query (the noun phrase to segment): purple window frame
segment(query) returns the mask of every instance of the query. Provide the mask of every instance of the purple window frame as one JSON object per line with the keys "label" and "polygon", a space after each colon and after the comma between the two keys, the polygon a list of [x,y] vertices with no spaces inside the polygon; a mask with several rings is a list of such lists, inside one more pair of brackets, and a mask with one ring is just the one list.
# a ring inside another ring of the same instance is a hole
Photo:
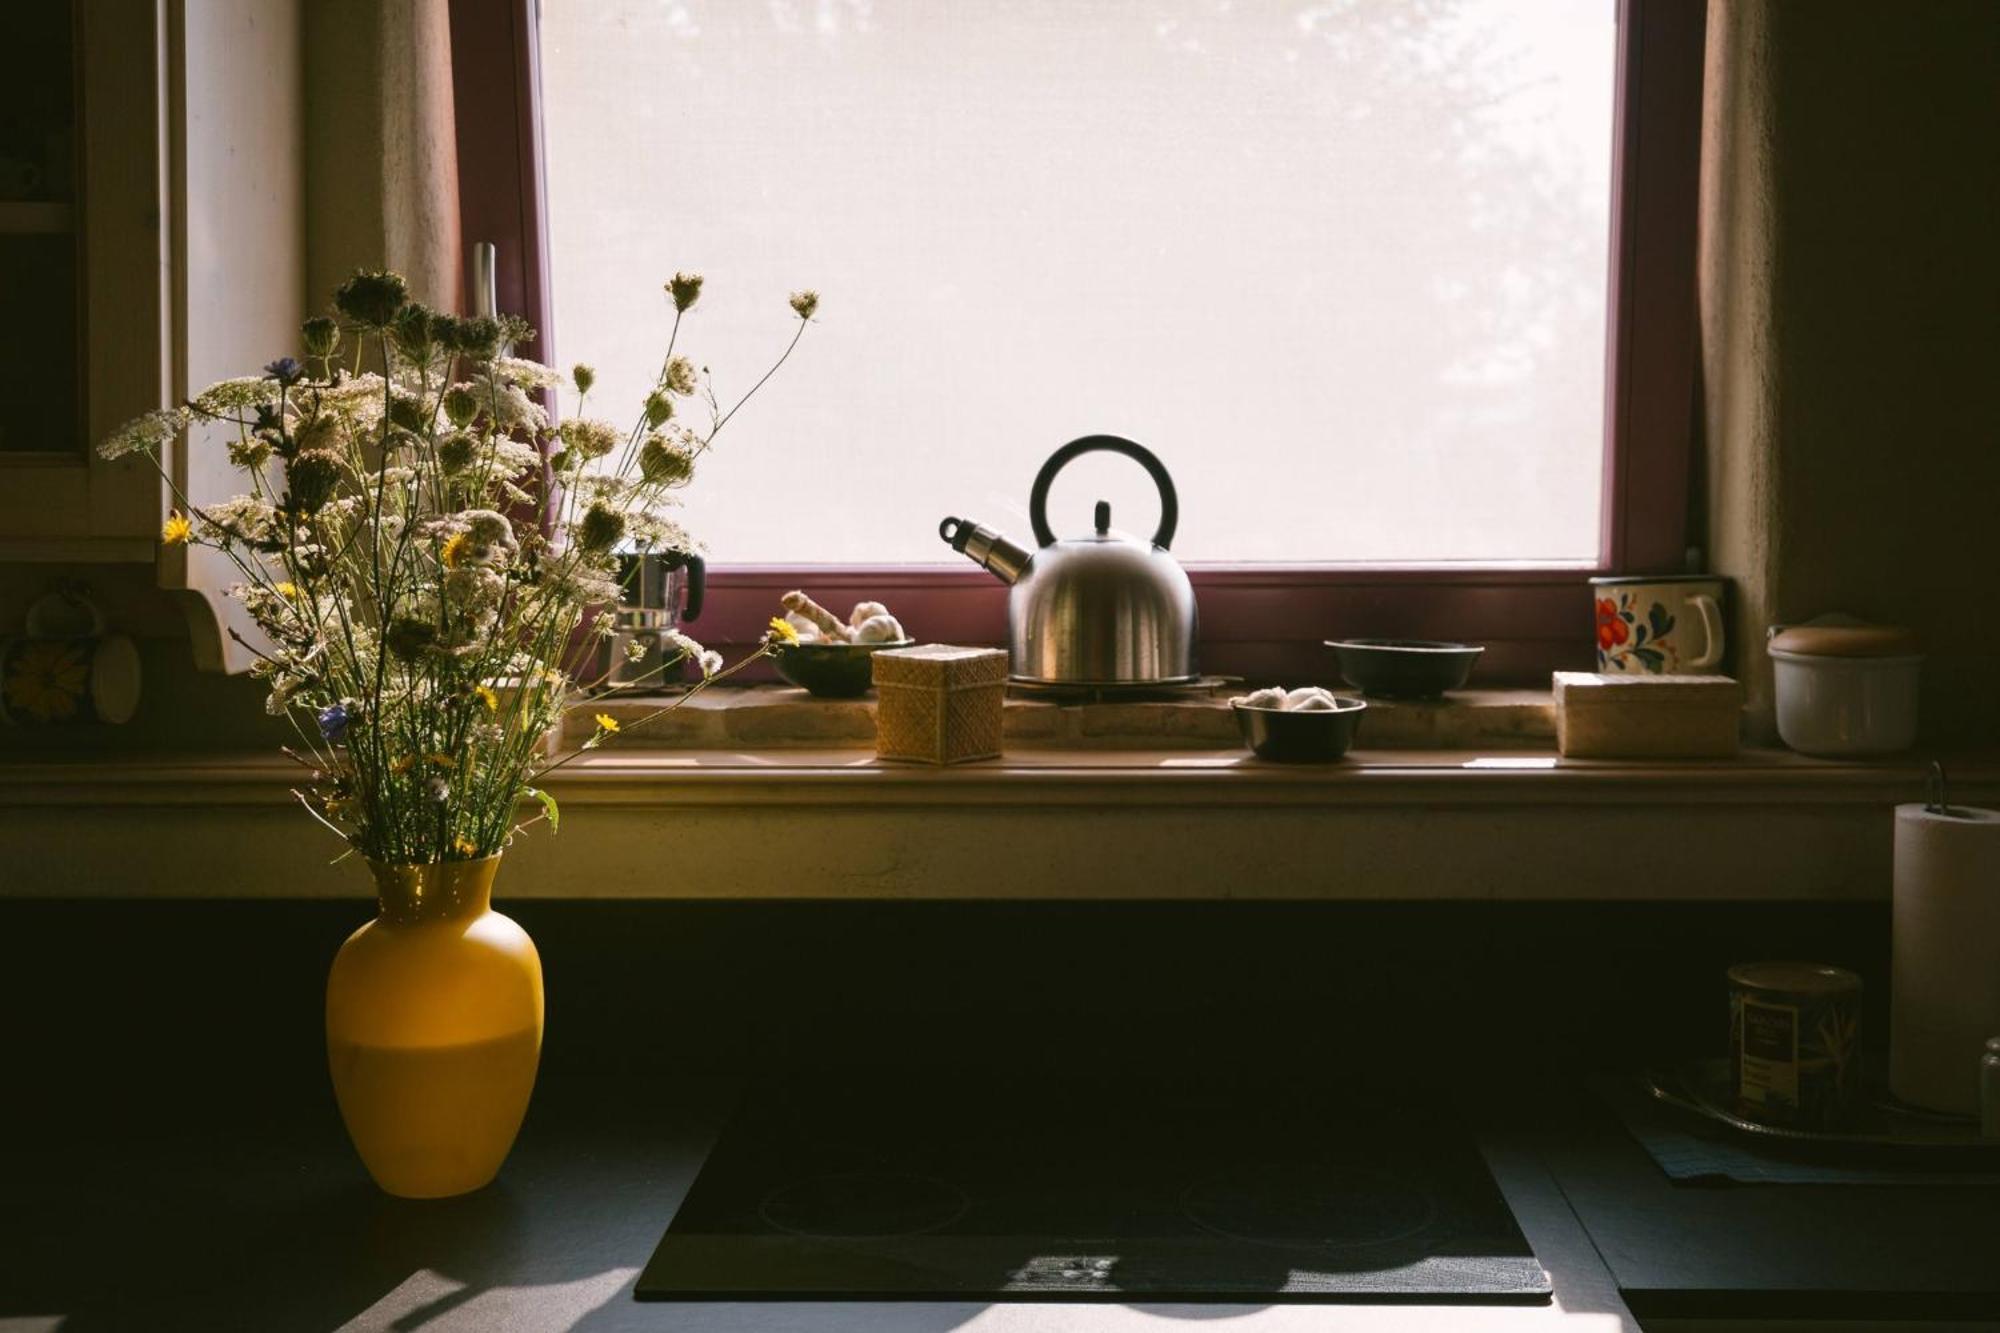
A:
{"label": "purple window frame", "polygon": [[[1592,660],[1592,615],[1585,581],[1593,575],[1668,572],[1685,568],[1690,537],[1696,396],[1696,224],[1706,0],[1618,0],[1602,515],[1598,560],[1587,566],[1436,565],[1406,566],[1204,564],[1189,568],[1200,606],[1200,664],[1208,672],[1291,682],[1327,678],[1331,666],[1321,640],[1344,635],[1459,639],[1487,644],[1474,684],[1543,683],[1552,669],[1588,669]],[[543,140],[541,131],[537,0],[450,0],[462,214],[465,241],[491,240],[500,246],[499,300],[543,330],[538,356],[553,361]],[[942,566],[720,566],[712,566],[699,637],[727,651],[754,643],[784,590],[805,586],[829,606],[884,599],[925,639],[973,644],[1004,643],[1006,589],[980,570]],[[512,81],[491,77],[496,69],[512,69]]]}

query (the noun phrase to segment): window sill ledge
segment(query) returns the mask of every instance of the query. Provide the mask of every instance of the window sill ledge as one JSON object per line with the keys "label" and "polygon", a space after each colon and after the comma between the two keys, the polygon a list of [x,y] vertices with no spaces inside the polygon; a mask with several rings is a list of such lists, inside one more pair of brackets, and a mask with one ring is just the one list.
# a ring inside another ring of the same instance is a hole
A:
{"label": "window sill ledge", "polygon": [[[571,710],[562,740],[572,747],[591,735],[595,714],[609,715],[622,726],[621,741],[665,749],[686,750],[873,748],[875,699],[831,700],[814,698],[795,688],[755,686],[713,688],[662,714],[667,697],[631,697],[590,703]],[[1211,697],[1169,701],[1061,703],[1009,697],[1002,726],[1009,751],[1241,749],[1242,744],[1228,700],[1244,687],[1219,686]],[[1360,734],[1370,748],[1428,750],[1506,746],[1552,746],[1555,735],[1555,704],[1547,689],[1464,690],[1438,702],[1371,701]]]}

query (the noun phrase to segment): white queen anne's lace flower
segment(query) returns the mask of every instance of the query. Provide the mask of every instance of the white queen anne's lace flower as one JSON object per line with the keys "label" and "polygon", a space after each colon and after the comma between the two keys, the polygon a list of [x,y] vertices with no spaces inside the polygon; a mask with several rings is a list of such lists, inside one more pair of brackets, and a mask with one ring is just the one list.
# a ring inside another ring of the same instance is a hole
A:
{"label": "white queen anne's lace flower", "polygon": [[696,664],[705,678],[715,675],[722,669],[723,661],[721,654],[706,648],[690,636],[678,630],[670,629],[661,634],[663,645],[670,646],[675,653]]}
{"label": "white queen anne's lace flower", "polygon": [[501,567],[512,560],[519,548],[511,522],[505,515],[490,509],[467,510],[455,516],[454,525],[466,534],[465,550],[457,558],[457,563],[464,565]]}
{"label": "white queen anne's lace flower", "polygon": [[273,379],[266,377],[237,377],[211,384],[193,399],[191,405],[196,414],[209,417],[233,416],[259,407],[276,404],[280,396],[280,385]]}
{"label": "white queen anne's lace flower", "polygon": [[541,451],[534,445],[505,436],[498,436],[491,441],[487,449],[487,457],[493,472],[503,476],[514,476],[533,468],[539,468],[542,461]]}
{"label": "white queen anne's lace flower", "polygon": [[253,495],[241,495],[207,506],[199,512],[203,533],[213,541],[229,537],[253,543],[266,541],[275,534],[277,512],[271,504]]}
{"label": "white queen anne's lace flower", "polygon": [[479,566],[464,566],[446,572],[442,586],[444,600],[471,626],[482,630],[493,622],[507,586],[505,576],[495,570]]}
{"label": "white queen anne's lace flower", "polygon": [[602,458],[610,453],[621,442],[621,432],[608,422],[589,418],[574,418],[562,422],[560,434],[566,446],[588,459]]}
{"label": "white queen anne's lace flower", "polygon": [[698,386],[698,377],[694,363],[684,356],[675,356],[670,359],[663,377],[664,384],[671,391],[684,397],[692,395]]}
{"label": "white queen anne's lace flower", "polygon": [[384,407],[384,384],[380,376],[371,371],[342,380],[339,384],[318,389],[305,397],[316,397],[319,410],[336,413],[347,420],[351,428],[364,433],[372,430],[380,423]]}
{"label": "white queen anne's lace flower", "polygon": [[538,434],[545,433],[549,427],[547,413],[518,386],[493,373],[483,373],[473,381],[473,393],[481,410],[487,413],[502,432],[523,430]]}
{"label": "white queen anne's lace flower", "polygon": [[559,372],[541,363],[524,358],[502,356],[492,362],[494,373],[508,382],[527,390],[538,390],[556,386],[562,378]]}
{"label": "white queen anne's lace flower", "polygon": [[136,452],[155,454],[189,424],[192,415],[187,408],[172,408],[148,412],[124,424],[103,440],[98,447],[99,455],[109,461]]}

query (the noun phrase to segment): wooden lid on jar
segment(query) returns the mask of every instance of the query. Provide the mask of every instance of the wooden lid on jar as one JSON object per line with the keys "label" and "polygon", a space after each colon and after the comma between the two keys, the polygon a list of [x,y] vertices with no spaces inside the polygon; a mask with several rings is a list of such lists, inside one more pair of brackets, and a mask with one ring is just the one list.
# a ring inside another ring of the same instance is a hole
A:
{"label": "wooden lid on jar", "polygon": [[1918,642],[1913,630],[1899,626],[1860,624],[1802,624],[1783,628],[1771,636],[1768,646],[1773,651],[1809,655],[1851,658],[1910,657],[1918,652]]}

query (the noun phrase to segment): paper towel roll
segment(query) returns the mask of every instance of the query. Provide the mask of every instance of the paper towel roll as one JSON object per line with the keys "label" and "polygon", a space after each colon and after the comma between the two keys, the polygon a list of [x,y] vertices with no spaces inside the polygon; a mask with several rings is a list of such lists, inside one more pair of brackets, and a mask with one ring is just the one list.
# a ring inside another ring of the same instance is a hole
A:
{"label": "paper towel roll", "polygon": [[1980,1060],[1986,1039],[2000,1035],[2000,811],[1954,806],[1949,816],[1912,804],[1897,806],[1894,845],[1890,1084],[1895,1097],[1917,1106],[1970,1115],[1979,1113]]}

